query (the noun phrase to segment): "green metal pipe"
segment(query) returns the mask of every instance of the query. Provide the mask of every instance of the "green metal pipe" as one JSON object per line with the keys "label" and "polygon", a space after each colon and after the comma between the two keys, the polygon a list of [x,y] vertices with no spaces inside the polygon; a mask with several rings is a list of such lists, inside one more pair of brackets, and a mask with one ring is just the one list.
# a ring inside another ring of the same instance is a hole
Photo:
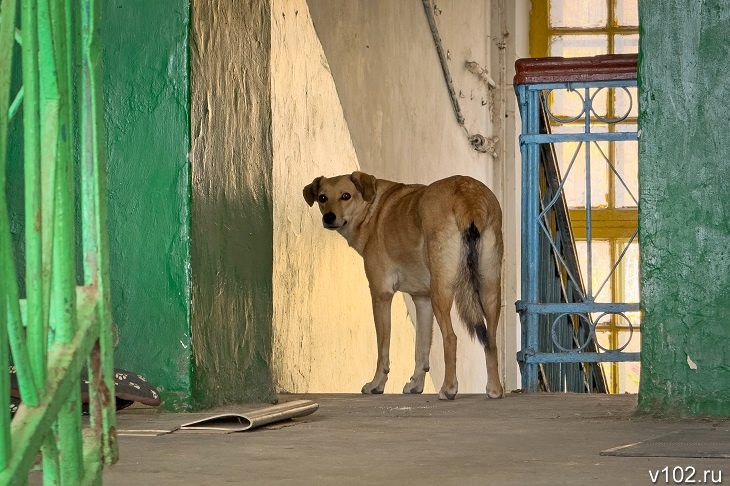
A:
{"label": "green metal pipe", "polygon": [[[27,320],[28,346],[32,362],[34,375],[42,389],[46,389],[46,356],[48,352],[48,317],[50,301],[50,287],[45,289],[49,299],[44,296],[44,283],[47,279],[43,277],[43,225],[41,141],[40,83],[38,17],[38,0],[23,0],[22,27],[27,36],[23,45],[23,88],[27,88],[32,95],[25,103],[24,112],[25,173],[26,217],[26,282],[28,309]],[[43,442],[42,450],[44,484],[59,484],[59,456],[54,433],[48,432]],[[53,234],[46,225],[45,232]],[[35,215],[31,224],[29,215]]]}
{"label": "green metal pipe", "polygon": [[70,83],[65,68],[58,68],[67,62],[67,51],[64,14],[59,1],[49,0],[54,51],[56,63],[56,77],[59,99],[58,134],[56,138],[57,149],[56,160],[56,199],[54,220],[55,224],[53,281],[54,312],[53,316],[56,328],[56,339],[63,343],[69,343],[73,337],[76,328],[75,307],[75,300],[71,298],[75,290],[74,211],[73,198],[74,194],[73,179],[72,145],[73,125],[71,121],[71,110]]}
{"label": "green metal pipe", "polygon": [[35,382],[44,389],[46,369],[47,332],[44,328],[43,313],[41,233],[42,229],[40,143],[40,125],[39,92],[37,0],[22,0],[21,18],[24,35],[24,42],[22,46],[22,62],[24,101],[23,111],[25,196],[26,291],[27,309],[27,342]]}
{"label": "green metal pipe", "polygon": [[[72,105],[73,70],[73,35],[69,32],[73,27],[69,21],[71,4],[70,0],[61,2],[50,0],[50,11],[59,98],[59,129],[57,161],[56,201],[53,280],[53,307],[57,341],[64,344],[70,343],[74,337],[77,329],[75,301],[76,276],[74,222],[73,147],[74,125]],[[81,407],[80,385],[70,391],[68,399],[59,412],[58,419],[59,450],[63,458],[61,465],[61,482],[65,484],[78,484],[83,472],[82,428],[79,411]]]}
{"label": "green metal pipe", "polygon": [[[43,451],[44,484],[99,484],[102,462],[114,463],[118,457],[115,430],[112,335],[108,285],[109,275],[103,119],[99,33],[101,6],[99,0],[21,0],[23,39],[17,38],[22,47],[24,86],[9,108],[13,36],[19,37],[14,22],[0,22],[0,370],[9,363],[8,346],[13,352],[23,403],[11,424],[7,414],[0,414],[0,484],[24,484],[39,447]],[[10,238],[9,218],[5,193],[5,175],[8,122],[22,105],[24,111],[27,275],[28,300],[24,301],[22,318]],[[74,85],[79,87],[79,98],[82,195],[82,211],[85,287],[76,288],[75,261],[73,154],[76,122],[72,105]],[[91,376],[92,426],[82,438],[79,375],[81,365],[88,359]],[[0,410],[8,408],[9,382],[7,374],[0,373]],[[0,0],[0,11],[14,21],[18,0]]]}
{"label": "green metal pipe", "polygon": [[47,0],[41,0],[38,4],[38,25],[40,89],[41,151],[42,219],[42,255],[43,323],[47,334],[46,341],[49,345],[55,342],[55,329],[50,317],[51,296],[55,230],[54,218],[55,212],[56,159],[57,149],[59,106],[59,94],[55,75],[56,63],[53,51],[53,45],[49,6]]}
{"label": "green metal pipe", "polygon": [[[82,214],[81,219],[84,279],[84,285],[98,287],[98,274],[96,226],[97,212],[95,201],[95,181],[94,177],[95,163],[94,145],[91,83],[85,46],[87,38],[88,18],[88,11],[85,4],[82,8],[84,12],[79,20],[81,25],[81,42],[79,42],[81,66],[81,74],[80,89],[78,94],[80,121],[80,153]],[[104,404],[102,403],[105,393],[101,391],[105,385],[99,342],[92,350],[88,365],[90,385],[89,391],[90,419],[91,432],[98,440],[97,445],[100,458],[103,454],[102,450],[104,423]],[[106,389],[106,396],[111,396],[110,390]]]}
{"label": "green metal pipe", "polygon": [[[110,281],[108,236],[107,232],[106,165],[103,119],[103,110],[100,32],[102,7],[98,0],[82,0],[82,36],[83,94],[84,106],[82,123],[88,140],[82,152],[86,157],[83,164],[85,193],[89,198],[84,201],[86,207],[95,207],[95,214],[88,213],[84,241],[90,250],[86,259],[96,271],[91,281],[96,284],[99,296],[100,338],[99,342],[102,374],[99,393],[113,397],[114,383],[112,324],[109,289],[108,285]],[[115,463],[118,459],[118,446],[115,433],[116,421],[114,404],[108,401],[101,408],[102,446],[103,457],[107,464]]]}
{"label": "green metal pipe", "polygon": [[80,485],[84,486],[89,485],[95,485],[94,486],[102,484],[102,463],[99,459],[101,456],[100,446],[98,437],[91,435],[84,436],[84,463],[86,467],[84,477],[80,480]]}
{"label": "green metal pipe", "polygon": [[52,426],[47,432],[42,444],[42,462],[44,485],[60,485],[60,468],[59,453],[56,442],[56,438],[54,430]]}
{"label": "green metal pipe", "polygon": [[81,78],[79,99],[81,150],[80,149],[81,167],[82,228],[84,285],[98,285],[97,279],[98,273],[96,226],[97,211],[96,202],[95,165],[96,159],[94,149],[94,106],[87,44],[89,40],[89,13],[84,7],[81,22],[82,27],[81,54]]}

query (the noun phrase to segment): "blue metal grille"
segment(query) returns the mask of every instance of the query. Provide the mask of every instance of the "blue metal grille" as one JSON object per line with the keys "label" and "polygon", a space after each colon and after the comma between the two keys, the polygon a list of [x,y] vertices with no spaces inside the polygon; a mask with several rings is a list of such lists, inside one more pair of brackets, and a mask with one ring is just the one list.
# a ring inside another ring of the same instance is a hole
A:
{"label": "blue metal grille", "polygon": [[[592,277],[583,282],[565,194],[565,182],[579,157],[585,165],[585,243],[587,250],[587,275],[592,276],[592,223],[591,166],[608,168],[636,202],[636,198],[598,142],[607,141],[617,143],[638,140],[638,134],[633,124],[620,124],[629,117],[634,101],[628,88],[636,86],[636,79],[607,81],[561,82],[515,84],[522,121],[520,141],[522,164],[522,299],[516,303],[522,326],[522,347],[518,354],[524,391],[533,392],[542,389],[548,391],[605,392],[606,386],[601,367],[592,363],[630,361],[639,361],[640,353],[623,351],[634,337],[634,325],[626,313],[639,311],[639,302],[597,302],[596,299],[618,268],[630,244],[636,240],[637,232],[633,234],[604,281],[594,288]],[[614,314],[624,321],[629,340],[614,348],[606,348],[596,337],[596,326],[606,314]],[[547,99],[559,92],[580,96],[582,104],[580,112],[567,117],[552,114]],[[609,89],[629,96],[626,113],[603,115],[596,101],[601,93],[606,93]],[[577,142],[577,148],[562,176],[556,156],[555,145],[567,142]],[[551,125],[573,123],[574,133],[553,133]],[[598,147],[600,160],[591,160],[592,150]]]}

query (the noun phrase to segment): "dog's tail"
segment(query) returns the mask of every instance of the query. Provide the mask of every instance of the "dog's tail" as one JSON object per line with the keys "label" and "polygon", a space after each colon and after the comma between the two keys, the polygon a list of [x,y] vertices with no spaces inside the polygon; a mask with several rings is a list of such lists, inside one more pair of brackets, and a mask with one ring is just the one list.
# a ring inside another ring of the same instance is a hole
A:
{"label": "dog's tail", "polygon": [[485,316],[480,297],[480,290],[482,286],[482,277],[480,269],[480,261],[481,233],[473,222],[462,233],[463,242],[462,251],[462,258],[455,285],[454,299],[459,316],[466,326],[469,333],[472,337],[476,336],[483,346],[488,347],[488,336],[485,324]]}

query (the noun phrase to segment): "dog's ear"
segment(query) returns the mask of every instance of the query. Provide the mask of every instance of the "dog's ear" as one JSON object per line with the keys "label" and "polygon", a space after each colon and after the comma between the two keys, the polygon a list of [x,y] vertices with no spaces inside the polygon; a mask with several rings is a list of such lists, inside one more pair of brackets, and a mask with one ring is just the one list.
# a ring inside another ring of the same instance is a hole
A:
{"label": "dog's ear", "polygon": [[312,206],[317,198],[319,191],[320,182],[323,178],[323,175],[314,179],[312,183],[304,187],[303,191],[303,195],[305,200],[310,207]]}
{"label": "dog's ear", "polygon": [[366,202],[371,203],[375,200],[376,190],[376,179],[374,176],[358,171],[356,171],[351,174],[351,180]]}

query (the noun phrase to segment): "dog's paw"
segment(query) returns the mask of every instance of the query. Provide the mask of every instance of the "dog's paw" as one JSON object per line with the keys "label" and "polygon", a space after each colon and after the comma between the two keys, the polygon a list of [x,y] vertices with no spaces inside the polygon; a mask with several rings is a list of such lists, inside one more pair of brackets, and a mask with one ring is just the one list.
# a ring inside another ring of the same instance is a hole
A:
{"label": "dog's paw", "polygon": [[376,375],[372,381],[364,385],[360,391],[364,394],[384,394],[384,388],[388,378],[387,374],[376,373]]}
{"label": "dog's paw", "polygon": [[455,382],[455,384],[451,386],[443,385],[439,393],[439,400],[454,400],[456,396],[458,390],[458,386]]}
{"label": "dog's paw", "polygon": [[421,394],[423,391],[423,385],[415,385],[409,382],[404,386],[403,391],[404,394]]}
{"label": "dog's paw", "polygon": [[362,387],[361,392],[364,394],[384,394],[384,389],[388,379],[388,374],[389,370],[387,369],[383,371],[379,369],[376,372],[371,382],[367,383]]}
{"label": "dog's paw", "polygon": [[504,397],[504,393],[501,384],[500,386],[492,388],[491,389],[488,385],[486,390],[487,394],[487,397],[491,399],[499,399]]}
{"label": "dog's paw", "polygon": [[371,382],[364,385],[361,390],[361,393],[366,394],[383,394],[384,392],[384,383],[380,385],[375,385]]}
{"label": "dog's paw", "polygon": [[403,389],[403,394],[422,394],[424,387],[424,377],[417,377],[413,376],[408,383],[406,383]]}

